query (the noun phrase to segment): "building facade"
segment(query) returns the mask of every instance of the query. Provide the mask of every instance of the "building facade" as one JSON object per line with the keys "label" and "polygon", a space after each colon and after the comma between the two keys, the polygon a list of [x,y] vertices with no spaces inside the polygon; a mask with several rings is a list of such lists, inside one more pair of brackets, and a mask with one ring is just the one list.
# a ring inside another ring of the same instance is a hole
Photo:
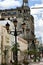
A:
{"label": "building facade", "polygon": [[[6,63],[4,62],[9,63],[11,59],[13,61],[14,61],[13,58],[13,54],[12,47],[15,42],[15,37],[11,35],[8,34],[6,29],[5,26],[0,26],[0,65],[2,63]],[[24,57],[23,54],[24,56],[23,51],[27,50],[27,45],[28,47],[27,41],[22,38],[21,39],[18,35],[17,39],[17,43],[19,43],[19,47],[20,51],[18,53],[18,61],[22,61]],[[12,39],[13,37],[13,41]]]}
{"label": "building facade", "polygon": [[[23,0],[23,5],[21,7],[17,7],[16,9],[2,10],[0,10],[0,14],[1,16],[0,20],[6,20],[4,19],[8,20],[7,19],[9,20],[9,18],[11,22],[12,20],[12,18],[17,17],[18,24],[17,25],[17,30],[22,30],[22,28],[21,24],[24,23],[26,24],[26,26],[24,30],[24,31],[20,36],[22,39],[27,41],[26,45],[24,42],[22,42],[20,43],[19,41],[20,47],[20,48],[23,52],[23,48],[25,51],[25,47],[27,50],[28,46],[30,50],[30,44],[31,46],[33,39],[34,41],[34,35],[35,37],[34,32],[34,18],[30,13],[30,7],[28,5],[28,0]],[[8,40],[10,38],[8,34],[7,37],[4,32],[3,36],[6,38],[1,37],[4,39],[3,43],[5,44],[7,41],[8,45],[6,43],[6,46],[8,46],[10,48],[9,46],[9,44],[10,46],[9,41],[4,40],[7,38]],[[11,44],[11,39],[10,42]],[[4,48],[6,49],[6,47]],[[12,26],[13,28],[13,25]],[[1,28],[1,30],[2,30],[2,29]],[[1,48],[2,48],[2,47],[1,46]],[[9,55],[9,54],[8,53],[8,55]],[[11,57],[10,58],[11,60]]]}
{"label": "building facade", "polygon": [[34,35],[35,37],[34,32],[34,18],[30,13],[30,7],[28,5],[28,0],[23,0],[23,3],[21,7],[17,7],[16,9],[2,10],[0,10],[1,18],[4,19],[10,19],[10,20],[16,16],[18,21],[18,25],[17,26],[18,30],[21,30],[22,29],[21,25],[24,21],[26,25],[26,26],[25,30],[22,36],[26,41],[27,39],[27,41],[32,43],[32,40],[34,40]]}
{"label": "building facade", "polygon": [[2,26],[0,26],[0,65],[2,63],[6,63],[4,62],[9,63],[10,62],[11,56],[11,47],[9,34],[7,33],[6,28],[5,28]]}

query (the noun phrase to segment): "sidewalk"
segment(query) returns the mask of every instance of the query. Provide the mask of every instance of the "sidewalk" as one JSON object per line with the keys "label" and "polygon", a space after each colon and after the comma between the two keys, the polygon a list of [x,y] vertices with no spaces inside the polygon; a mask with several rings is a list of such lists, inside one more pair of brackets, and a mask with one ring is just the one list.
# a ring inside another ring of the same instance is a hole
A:
{"label": "sidewalk", "polygon": [[34,63],[30,63],[30,65],[43,65],[43,62],[32,62]]}

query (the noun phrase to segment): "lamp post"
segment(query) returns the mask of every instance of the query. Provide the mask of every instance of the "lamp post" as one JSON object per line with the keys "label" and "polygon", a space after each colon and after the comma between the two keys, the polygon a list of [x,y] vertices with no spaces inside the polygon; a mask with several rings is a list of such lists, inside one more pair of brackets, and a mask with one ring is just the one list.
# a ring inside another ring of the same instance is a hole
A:
{"label": "lamp post", "polygon": [[24,22],[22,25],[23,33],[26,25]]}
{"label": "lamp post", "polygon": [[6,27],[8,33],[9,31],[9,27],[11,25],[7,22]]}
{"label": "lamp post", "polygon": [[[13,57],[15,64],[16,65],[18,64],[18,55],[17,44],[17,36],[18,34],[16,33],[20,31],[17,31],[16,27],[17,29],[17,22],[18,22],[16,18],[14,20],[13,18],[13,22],[15,29],[16,30],[11,32],[14,32],[15,40],[15,49],[16,49],[13,53]],[[7,32],[9,32],[9,26],[10,26],[8,22],[6,25]],[[25,24],[24,22],[22,25],[23,32],[24,32]],[[15,56],[14,57],[14,55],[15,55]]]}
{"label": "lamp post", "polygon": [[14,33],[15,39],[15,49],[16,49],[14,53],[15,55],[15,60],[14,58],[15,62],[15,65],[19,64],[18,63],[18,55],[17,44],[17,29],[16,31],[17,23],[18,22],[15,18],[13,22],[14,23],[15,29]]}

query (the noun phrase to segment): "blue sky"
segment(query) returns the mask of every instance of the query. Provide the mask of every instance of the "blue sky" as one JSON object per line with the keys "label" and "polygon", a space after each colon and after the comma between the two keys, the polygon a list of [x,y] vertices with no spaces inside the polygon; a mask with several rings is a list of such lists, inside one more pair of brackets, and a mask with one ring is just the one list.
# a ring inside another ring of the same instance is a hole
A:
{"label": "blue sky", "polygon": [[[30,12],[34,17],[34,21],[35,29],[35,33],[36,37],[42,37],[42,42],[43,40],[43,9],[31,9],[33,7],[43,7],[43,0],[29,0],[28,3],[29,1],[28,6],[29,6],[31,10],[31,12]],[[0,9],[7,9],[14,8],[18,7],[22,5],[22,0],[0,0]]]}
{"label": "blue sky", "polygon": [[36,4],[41,4],[41,0],[29,0],[29,6],[34,6]]}

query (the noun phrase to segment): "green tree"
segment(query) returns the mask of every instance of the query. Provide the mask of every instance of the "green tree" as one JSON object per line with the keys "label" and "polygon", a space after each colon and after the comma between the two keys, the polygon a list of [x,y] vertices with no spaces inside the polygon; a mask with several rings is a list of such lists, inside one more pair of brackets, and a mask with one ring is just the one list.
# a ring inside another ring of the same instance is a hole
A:
{"label": "green tree", "polygon": [[13,45],[11,49],[13,53],[14,65],[16,63],[15,61],[16,55],[16,51],[18,55],[18,51],[20,51],[19,47],[20,47],[18,43],[17,44],[17,48],[15,44]]}

